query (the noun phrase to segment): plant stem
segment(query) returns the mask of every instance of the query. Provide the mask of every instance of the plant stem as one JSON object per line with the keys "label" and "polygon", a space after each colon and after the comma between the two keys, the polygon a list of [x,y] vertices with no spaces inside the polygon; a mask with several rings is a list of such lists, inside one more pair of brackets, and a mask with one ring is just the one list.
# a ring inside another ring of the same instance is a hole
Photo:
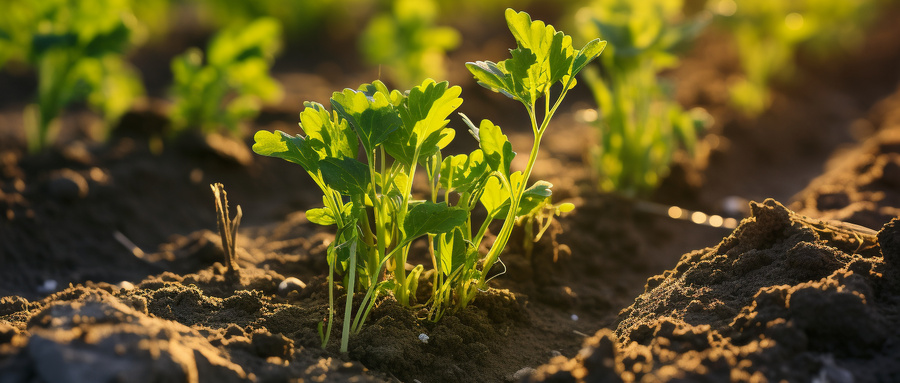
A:
{"label": "plant stem", "polygon": [[[350,333],[352,304],[353,300],[356,268],[356,253],[357,241],[355,237],[353,237],[350,244],[349,271],[350,276],[347,289],[347,297],[345,307],[345,311],[340,351],[342,353],[347,353]],[[335,257],[335,262],[338,260]]]}

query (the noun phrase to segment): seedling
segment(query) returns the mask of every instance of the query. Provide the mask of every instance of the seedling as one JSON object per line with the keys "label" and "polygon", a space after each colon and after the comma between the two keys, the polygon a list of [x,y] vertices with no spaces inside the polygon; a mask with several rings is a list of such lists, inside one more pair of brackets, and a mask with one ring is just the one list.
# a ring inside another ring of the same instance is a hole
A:
{"label": "seedling", "polygon": [[[498,63],[480,61],[466,64],[481,85],[523,103],[530,118],[535,141],[525,171],[512,171],[509,166],[516,153],[499,127],[487,119],[477,126],[463,115],[463,120],[480,146],[471,153],[444,157],[440,151],[456,136],[447,119],[462,103],[460,87],[428,80],[406,92],[390,90],[380,81],[332,94],[330,112],[321,104],[308,101],[300,115],[300,124],[307,136],[265,131],[256,132],[253,150],[259,154],[281,158],[302,165],[324,194],[323,207],[307,210],[307,218],[316,224],[337,226],[336,239],[328,249],[330,294],[330,308],[322,345],[327,344],[333,320],[333,285],[336,274],[342,276],[347,295],[340,351],[346,352],[350,333],[359,332],[378,295],[390,292],[402,306],[416,305],[415,294],[424,265],[405,270],[411,243],[420,238],[426,238],[434,272],[432,297],[421,305],[428,308],[428,317],[436,321],[447,311],[466,307],[484,287],[507,242],[518,217],[533,211],[549,197],[551,185],[541,180],[527,187],[543,134],[568,91],[575,85],[575,75],[602,52],[606,43],[595,39],[580,50],[572,48],[570,37],[539,21],[532,21],[528,13],[506,10],[506,20],[518,44],[511,58]],[[412,188],[419,167],[424,167],[431,193],[425,200],[413,199]],[[503,220],[502,228],[486,256],[477,252],[491,221]],[[487,218],[479,225],[473,225],[472,210],[483,207]],[[354,318],[351,313],[355,291],[366,292]],[[544,97],[542,119],[536,117],[539,98]],[[558,83],[555,101],[551,103],[551,88]],[[364,154],[363,162],[356,159],[360,145]]]}
{"label": "seedling", "polygon": [[367,60],[375,64],[383,65],[394,82],[403,86],[413,86],[421,78],[433,78],[439,80],[445,78],[445,52],[455,48],[459,43],[459,35],[456,29],[434,25],[438,14],[438,3],[434,0],[394,0],[390,2],[390,10],[375,15],[368,24],[360,39],[360,48]]}
{"label": "seedling", "polygon": [[269,69],[280,46],[281,27],[277,20],[265,17],[245,26],[226,29],[217,34],[209,44],[205,62],[201,51],[193,48],[172,60],[172,68],[175,83],[173,89],[174,98],[171,113],[173,131],[178,132],[188,128],[196,128],[207,134],[221,131],[223,127],[234,136],[241,137],[242,123],[257,116],[263,102],[277,102],[282,96],[281,88],[276,81],[269,76]]}
{"label": "seedling", "polygon": [[766,0],[741,2],[739,7],[733,0],[721,0],[711,3],[713,9],[723,16],[724,26],[734,34],[744,75],[730,84],[731,103],[748,116],[755,116],[767,109],[771,102],[770,87],[775,81],[791,78],[795,71],[794,57],[802,45],[811,48],[810,52],[824,58],[834,52],[858,45],[863,33],[863,28],[872,18],[879,2],[866,0],[825,1],[817,0]]}
{"label": "seedling", "polygon": [[592,154],[593,164],[599,176],[599,189],[630,197],[644,196],[653,190],[665,175],[677,149],[682,145],[689,153],[694,149],[697,133],[711,123],[709,115],[700,108],[686,112],[672,99],[658,74],[662,70],[677,64],[676,49],[690,41],[706,24],[705,18],[677,24],[673,21],[680,13],[681,1],[661,0],[639,2],[619,1],[599,2],[594,9],[586,8],[579,12],[583,37],[588,38],[602,37],[610,41],[611,50],[601,61],[602,75],[592,67],[585,71],[585,78],[592,90],[600,112],[600,142]]}
{"label": "seedling", "polygon": [[35,152],[50,144],[55,136],[56,119],[64,108],[72,102],[86,100],[89,106],[103,115],[103,126],[100,133],[101,139],[105,139],[110,130],[143,92],[143,88],[135,71],[121,56],[133,43],[133,31],[139,27],[126,1],[114,0],[89,1],[48,0],[44,1],[12,1],[0,16],[0,66],[8,60],[24,60],[36,69],[38,80],[38,103],[26,108],[25,119],[26,141],[30,151]]}

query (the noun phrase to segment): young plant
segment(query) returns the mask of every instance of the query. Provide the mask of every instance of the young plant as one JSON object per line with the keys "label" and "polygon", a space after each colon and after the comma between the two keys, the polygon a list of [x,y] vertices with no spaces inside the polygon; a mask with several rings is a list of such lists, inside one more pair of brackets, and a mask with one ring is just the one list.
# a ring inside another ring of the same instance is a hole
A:
{"label": "young plant", "polygon": [[712,3],[712,8],[723,15],[724,26],[734,34],[744,76],[734,81],[729,88],[732,104],[746,115],[755,116],[767,109],[771,102],[770,87],[777,80],[790,78],[794,72],[794,56],[801,46],[811,47],[811,52],[821,57],[857,45],[863,33],[863,28],[872,18],[879,1],[861,0],[830,1],[826,0],[765,0],[741,2],[739,6],[732,0],[721,0]]}
{"label": "young plant", "polygon": [[391,0],[390,10],[376,15],[370,21],[360,38],[360,47],[367,60],[375,64],[384,65],[388,74],[395,82],[404,86],[414,85],[420,78],[429,78],[442,79],[446,77],[445,68],[445,52],[455,48],[459,43],[459,34],[454,28],[434,26],[438,13],[438,3],[434,0]]}
{"label": "young plant", "polygon": [[[526,187],[537,155],[540,141],[563,98],[575,83],[574,76],[602,51],[605,43],[595,39],[580,50],[572,48],[570,37],[539,21],[532,21],[528,13],[506,10],[506,20],[518,43],[510,58],[499,63],[485,62],[467,63],[468,68],[482,85],[523,103],[530,117],[535,138],[526,170],[514,172],[509,168],[515,153],[500,128],[488,120],[482,120],[477,128],[466,116],[462,116],[480,147],[471,153],[444,157],[441,151],[455,137],[455,131],[447,126],[449,117],[461,104],[461,88],[429,79],[405,93],[389,89],[379,81],[332,94],[330,112],[319,103],[306,102],[299,119],[306,136],[264,131],[256,132],[253,150],[258,154],[276,157],[301,165],[323,192],[323,207],[307,210],[307,218],[316,224],[337,226],[336,238],[328,251],[331,310],[323,334],[323,346],[328,342],[333,316],[333,285],[336,275],[341,275],[347,294],[340,351],[346,352],[350,333],[359,332],[378,295],[389,292],[404,306],[414,306],[417,286],[425,266],[418,265],[407,271],[406,265],[412,242],[426,238],[434,272],[432,296],[425,303],[431,320],[437,320],[447,311],[466,307],[484,285],[509,238],[517,217],[533,211],[549,197],[551,184],[541,181]],[[491,221],[503,220],[502,228],[486,256],[478,251]],[[430,190],[428,197],[423,200],[413,198],[412,186],[420,168],[424,168]],[[471,213],[477,208],[486,210],[486,219],[476,226]],[[355,316],[351,314],[355,292],[365,292]],[[539,98],[545,97],[541,120],[536,115]],[[555,101],[551,103],[551,87],[559,83]],[[356,156],[360,146],[364,154],[361,162]]]}
{"label": "young plant", "polygon": [[208,45],[205,65],[202,51],[193,48],[172,60],[172,69],[175,81],[173,88],[174,98],[171,113],[171,119],[174,131],[178,132],[188,128],[196,128],[207,134],[220,131],[223,127],[234,136],[242,136],[242,124],[247,120],[255,118],[263,102],[278,102],[283,95],[279,84],[269,76],[269,69],[280,46],[281,27],[276,19],[267,18],[257,20],[245,26],[227,29],[218,33]]}
{"label": "young plant", "polygon": [[56,120],[63,109],[72,102],[86,100],[89,106],[103,115],[103,125],[99,134],[101,139],[105,139],[109,131],[144,91],[136,71],[121,56],[134,43],[133,34],[140,26],[131,12],[130,3],[125,0],[78,1],[70,0],[20,1],[12,0],[5,8],[0,17],[0,66],[8,60],[24,60],[36,69],[38,80],[37,104],[26,107],[25,120],[26,139],[29,150],[34,152],[47,146],[54,139]]}
{"label": "young plant", "polygon": [[677,24],[671,21],[681,13],[681,0],[659,0],[640,2],[619,0],[598,2],[594,8],[584,8],[578,15],[583,27],[582,34],[586,38],[604,37],[610,42],[610,51],[601,59],[602,76],[593,67],[585,71],[585,78],[594,94],[600,114],[598,122],[600,143],[592,155],[594,166],[599,175],[599,188],[604,191],[615,192],[628,197],[642,196],[653,191],[665,175],[676,151],[681,145],[690,152],[695,144],[697,132],[709,123],[709,115],[700,108],[686,112],[672,99],[658,75],[660,71],[678,64],[673,51],[693,38],[707,22],[703,19]]}

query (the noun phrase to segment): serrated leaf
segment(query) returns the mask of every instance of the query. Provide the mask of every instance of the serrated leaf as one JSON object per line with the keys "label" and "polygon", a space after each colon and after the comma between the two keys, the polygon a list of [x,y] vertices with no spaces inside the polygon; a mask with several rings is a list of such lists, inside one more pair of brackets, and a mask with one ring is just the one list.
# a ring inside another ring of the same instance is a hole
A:
{"label": "serrated leaf", "polygon": [[365,195],[371,181],[368,167],[364,164],[352,158],[344,157],[340,159],[334,158],[326,158],[321,160],[319,164],[323,179],[328,186],[347,196],[361,196]]}
{"label": "serrated leaf", "polygon": [[[532,20],[529,14],[525,12],[517,12],[511,9],[506,9],[506,18],[509,28],[516,40],[519,48],[530,50],[535,56],[533,63],[529,66],[527,80],[523,78],[523,88],[532,95],[532,101],[545,92],[547,88],[567,75],[571,67],[573,52],[571,37],[539,20]],[[513,78],[519,80],[518,75]],[[514,53],[513,60],[517,59]]]}
{"label": "serrated leaf", "polygon": [[466,222],[468,218],[468,212],[462,209],[448,206],[446,202],[437,203],[425,201],[412,207],[407,214],[403,224],[403,232],[405,241],[410,241],[420,236],[427,234],[442,234],[450,231]]}
{"label": "serrated leaf", "polygon": [[512,84],[510,91],[515,94],[517,99],[527,104],[532,104],[537,98],[537,90],[534,84],[536,80],[531,72],[537,63],[537,56],[528,48],[520,47],[510,51],[512,58],[505,60],[501,63],[502,67],[509,73]]}
{"label": "serrated leaf", "polygon": [[[423,84],[412,89],[400,105],[399,112],[402,122],[402,127],[394,132],[385,144],[385,149],[396,159],[409,166],[414,162],[430,157],[444,145],[448,143],[448,133],[445,127],[449,121],[447,117],[461,105],[461,88],[457,86],[450,87],[447,82],[436,83],[429,78]],[[416,154],[418,148],[418,158],[413,158]]]}
{"label": "serrated leaf", "polygon": [[350,89],[346,89],[342,92],[334,92],[331,101],[333,109],[343,118],[347,120],[356,132],[363,146],[367,152],[372,152],[376,146],[384,142],[402,123],[396,109],[387,96],[381,92],[377,92],[371,96],[367,96],[364,92]]}
{"label": "serrated leaf", "polygon": [[488,89],[502,94],[514,100],[520,100],[513,90],[514,87],[511,76],[496,63],[489,61],[478,61],[474,62],[467,62],[466,67],[473,75],[479,85]]}
{"label": "serrated leaf", "polygon": [[498,171],[508,177],[510,173],[510,166],[512,161],[516,154],[513,150],[507,136],[503,134],[499,126],[494,125],[491,121],[485,119],[481,121],[479,128],[479,136],[480,146],[484,154],[486,161],[492,170]]}
{"label": "serrated leaf", "polygon": [[[508,192],[495,177],[491,177],[486,184],[482,195],[480,201],[487,211],[489,215],[495,219],[504,219],[508,213],[510,201]],[[537,208],[548,202],[548,198],[552,195],[552,184],[545,181],[537,181],[530,187],[524,190],[516,216],[520,216],[528,214]],[[511,183],[514,190],[517,189],[517,185],[521,184],[522,176],[521,172],[516,172],[511,177]]]}
{"label": "serrated leaf", "polygon": [[477,149],[469,155],[464,154],[446,157],[442,164],[439,182],[440,186],[444,188],[461,194],[466,193],[471,191],[480,184],[483,178],[487,176],[487,172],[488,166],[481,149]]}
{"label": "serrated leaf", "polygon": [[312,148],[318,152],[321,158],[330,157],[334,158],[355,157],[357,152],[358,142],[355,135],[346,120],[339,118],[337,114],[327,111],[323,105],[308,101],[300,115],[300,125],[306,134]]}
{"label": "serrated leaf", "polygon": [[284,160],[301,165],[310,173],[315,174],[318,172],[319,168],[318,164],[319,158],[318,154],[312,149],[306,139],[299,135],[295,137],[281,131],[270,132],[263,130],[259,130],[254,136],[254,142],[252,149],[256,154],[284,159]]}

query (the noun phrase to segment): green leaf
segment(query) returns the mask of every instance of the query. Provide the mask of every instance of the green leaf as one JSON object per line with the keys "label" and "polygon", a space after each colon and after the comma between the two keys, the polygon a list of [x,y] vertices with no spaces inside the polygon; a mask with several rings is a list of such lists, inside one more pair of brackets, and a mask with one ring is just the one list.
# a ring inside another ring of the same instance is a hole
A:
{"label": "green leaf", "polygon": [[306,134],[312,148],[318,152],[322,158],[327,157],[336,158],[355,157],[357,153],[358,143],[352,130],[346,120],[341,119],[337,114],[328,112],[323,105],[312,102],[307,102],[303,111],[300,115],[300,125]]}
{"label": "green leaf", "polygon": [[589,42],[580,50],[576,54],[572,63],[571,76],[573,76],[580,72],[583,68],[600,55],[608,43],[597,38]]}
{"label": "green leaf", "polygon": [[468,62],[465,64],[467,68],[473,75],[479,85],[488,89],[502,94],[514,100],[520,100],[514,90],[512,76],[508,73],[496,63],[489,61],[478,61],[476,62]]}
{"label": "green leaf", "polygon": [[314,208],[306,211],[306,216],[307,220],[313,223],[324,226],[328,226],[336,224],[335,218],[331,212],[331,210],[327,208]]}
{"label": "green leaf", "polygon": [[442,234],[450,231],[466,222],[468,218],[468,212],[462,209],[448,206],[446,202],[437,203],[425,201],[412,207],[407,214],[403,224],[403,232],[405,241],[410,241],[424,234]]}
{"label": "green leaf", "polygon": [[275,54],[280,50],[282,29],[280,22],[273,18],[260,18],[249,24],[226,29],[217,34],[209,44],[208,55],[209,63],[215,66],[225,66],[252,58],[262,58],[268,62],[272,62]]}
{"label": "green leaf", "polygon": [[312,174],[318,173],[319,169],[319,156],[310,146],[306,138],[299,136],[292,136],[281,131],[270,132],[263,130],[259,130],[254,136],[254,142],[252,149],[256,154],[272,157],[280,158],[293,163],[299,164]]}
{"label": "green leaf", "polygon": [[497,171],[508,177],[510,173],[510,165],[516,154],[513,150],[507,136],[503,134],[499,126],[494,125],[491,121],[485,119],[481,121],[478,131],[480,146],[484,153],[487,162],[492,170]]}
{"label": "green leaf", "polygon": [[373,97],[377,93],[381,93],[389,99],[392,105],[398,107],[406,99],[406,95],[397,90],[389,90],[385,84],[379,80],[375,80],[370,84],[363,84],[357,89],[365,94],[369,97]]}
{"label": "green leaf", "polygon": [[96,35],[85,47],[85,55],[89,57],[94,57],[98,58],[108,53],[114,53],[126,51],[131,35],[131,30],[123,23],[119,23],[112,29]]}
{"label": "green leaf", "polygon": [[[336,218],[332,209],[326,206],[327,207],[310,209],[306,211],[306,218],[311,222],[324,226],[335,225],[338,221]],[[352,220],[352,209],[353,205],[352,202],[348,202],[341,208],[340,214],[343,222],[348,222]],[[324,204],[326,199],[323,195],[323,202]]]}
{"label": "green leaf", "polygon": [[477,149],[469,155],[462,154],[446,157],[442,163],[439,181],[440,186],[448,190],[455,191],[461,194],[469,192],[476,188],[488,174],[487,170],[488,166],[481,149]]}
{"label": "green leaf", "polygon": [[[334,252],[337,257],[337,261],[341,263],[348,261],[351,256],[355,256],[354,246],[351,245],[360,239],[358,237],[358,232],[356,229],[356,222],[355,220],[348,223],[344,228],[340,228],[336,236],[334,247]],[[331,258],[329,261],[333,261]]]}
{"label": "green leaf", "polygon": [[[513,76],[517,82],[522,81],[521,87],[533,98],[527,101],[533,102],[553,84],[569,74],[573,57],[572,38],[561,32],[556,31],[554,27],[538,20],[533,21],[527,12],[517,12],[511,9],[507,9],[505,14],[508,26],[517,42],[519,49],[529,50],[534,55],[534,59],[517,62],[513,65],[506,64],[511,71],[513,66],[520,67],[528,64],[527,77]],[[520,61],[522,57],[517,57],[514,52],[512,60]]]}
{"label": "green leaf", "polygon": [[[396,159],[409,166],[414,162],[430,157],[440,149],[442,143],[446,141],[450,133],[445,128],[449,121],[448,116],[460,106],[463,100],[459,96],[461,92],[461,88],[457,86],[450,87],[447,82],[435,83],[432,79],[427,79],[419,86],[413,88],[402,102],[399,109],[399,114],[403,123],[401,127],[394,132],[385,144],[385,149]],[[418,148],[418,158],[413,158],[416,154]]]}
{"label": "green leaf", "polygon": [[537,56],[529,49],[521,47],[510,51],[512,57],[500,63],[510,75],[512,82],[512,88],[509,90],[516,95],[516,99],[529,105],[534,103],[539,95],[534,83],[537,79],[533,75],[532,70],[537,62]]}
{"label": "green leaf", "polygon": [[[487,211],[489,216],[495,219],[505,219],[508,212],[510,202],[509,197],[509,191],[506,190],[495,177],[491,177],[486,184],[482,195],[480,201]],[[552,195],[552,184],[545,181],[538,181],[524,191],[520,201],[516,216],[522,216],[531,213],[532,211],[548,202],[548,198]],[[512,188],[515,190],[522,180],[522,176],[521,172],[516,172],[511,177]]]}
{"label": "green leaf", "polygon": [[532,20],[528,13],[507,9],[505,15],[508,26],[517,43],[517,48],[511,51],[511,58],[495,64],[489,61],[480,61],[466,64],[468,69],[475,77],[479,84],[491,90],[520,101],[527,105],[532,105],[557,82],[564,81],[570,87],[574,85],[573,77],[602,51],[605,43],[598,40],[590,42],[580,51],[576,52],[572,45],[572,38],[539,20]]}
{"label": "green leaf", "polygon": [[456,229],[451,232],[440,235],[435,242],[435,250],[437,253],[436,260],[438,264],[437,266],[441,272],[448,276],[465,264],[469,248],[462,231],[458,226]]}
{"label": "green leaf", "polygon": [[380,144],[386,140],[402,123],[399,115],[394,106],[385,94],[377,91],[371,98],[363,92],[350,89],[346,89],[342,92],[335,92],[331,99],[332,108],[342,117],[346,119],[355,130],[365,150],[370,153]]}
{"label": "green leaf", "polygon": [[364,164],[352,158],[344,157],[339,159],[335,158],[324,158],[319,163],[320,169],[325,183],[330,187],[344,195],[349,196],[360,196],[365,195],[371,181],[368,167]]}
{"label": "green leaf", "polygon": [[501,210],[504,206],[508,206],[510,193],[500,182],[498,178],[495,176],[487,179],[482,193],[480,199],[480,201],[488,213],[488,217],[503,219],[506,215],[500,215]]}
{"label": "green leaf", "polygon": [[545,181],[539,180],[523,192],[522,201],[521,199],[516,217],[531,214],[536,209],[549,202],[548,198],[552,195],[552,190],[551,192],[552,184]]}

